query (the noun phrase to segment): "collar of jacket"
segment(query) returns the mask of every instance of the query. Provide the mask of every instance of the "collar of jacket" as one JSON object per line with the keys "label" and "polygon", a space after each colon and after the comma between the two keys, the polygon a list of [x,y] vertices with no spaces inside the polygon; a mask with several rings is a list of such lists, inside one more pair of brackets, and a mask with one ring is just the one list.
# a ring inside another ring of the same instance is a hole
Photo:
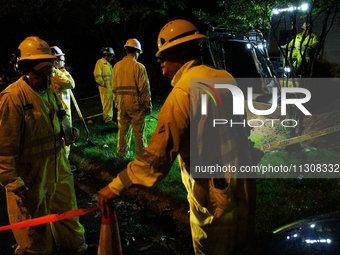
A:
{"label": "collar of jacket", "polygon": [[109,62],[103,57],[102,59],[104,62],[105,65],[106,63],[109,64],[111,63]]}
{"label": "collar of jacket", "polygon": [[131,56],[124,56],[124,59],[130,59],[134,60],[136,59]]}
{"label": "collar of jacket", "polygon": [[202,59],[195,59],[187,62],[179,69],[173,78],[170,85],[175,86],[180,79],[181,79],[182,75],[188,71],[191,67],[197,66],[202,64]]}

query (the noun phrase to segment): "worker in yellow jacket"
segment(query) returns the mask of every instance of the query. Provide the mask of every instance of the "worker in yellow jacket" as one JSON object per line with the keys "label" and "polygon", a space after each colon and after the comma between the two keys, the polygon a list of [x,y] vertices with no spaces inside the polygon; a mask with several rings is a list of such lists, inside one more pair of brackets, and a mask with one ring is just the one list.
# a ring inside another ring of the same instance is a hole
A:
{"label": "worker in yellow jacket", "polygon": [[[62,105],[54,90],[51,86],[53,61],[56,57],[52,53],[49,45],[43,40],[35,36],[26,38],[19,46],[20,55],[19,60],[19,69],[23,76],[4,90],[0,95],[0,184],[6,188],[8,214],[10,223],[12,224],[55,213],[61,213],[78,208],[75,193],[72,173],[67,159],[61,134],[60,117],[63,112]],[[77,217],[70,219],[37,226],[14,229],[13,233],[18,244],[14,254],[33,254],[48,255],[52,253],[53,239],[59,248],[61,254],[87,254],[89,250],[84,237],[84,228]]]}
{"label": "worker in yellow jacket", "polygon": [[[302,27],[303,31],[300,33],[296,35],[296,37],[291,40],[288,45],[288,50],[287,57],[289,60],[292,56],[292,58],[296,58],[296,61],[293,62],[293,67],[296,68],[300,67],[300,66],[304,59],[305,62],[310,62],[310,55],[309,51],[312,49],[314,50],[318,47],[319,41],[318,35],[314,33],[311,32],[312,26],[312,24],[308,22],[305,22]],[[281,46],[282,49],[286,49],[287,45],[282,45],[284,46]]]}
{"label": "worker in yellow jacket", "polygon": [[[73,78],[70,73],[66,70],[65,65],[65,55],[58,46],[52,46],[51,48],[52,52],[56,58],[54,61],[54,65],[52,68],[52,85],[61,101],[66,112],[66,115],[72,124],[71,103],[71,99],[70,90],[75,88],[75,82]],[[68,146],[65,146],[66,153],[69,158],[70,150],[70,145]]]}
{"label": "worker in yellow jacket", "polygon": [[146,141],[144,136],[145,120],[146,115],[150,114],[152,106],[150,88],[148,76],[144,65],[137,61],[140,54],[142,54],[142,50],[140,42],[135,37],[127,40],[124,47],[127,55],[120,61],[114,65],[112,79],[112,85],[115,105],[118,110],[117,120],[119,129],[118,133],[117,154],[119,159],[125,156],[130,146],[132,131],[133,130],[135,145],[135,154],[137,155],[146,145]]}
{"label": "worker in yellow jacket", "polygon": [[[177,156],[181,168],[182,180],[188,192],[188,199],[190,207],[190,220],[193,243],[195,254],[205,254],[218,255],[237,254],[246,249],[250,242],[254,228],[256,193],[255,179],[246,179],[244,175],[228,176],[219,179],[209,178],[192,179],[190,164],[191,149],[190,145],[191,141],[201,140],[205,126],[213,123],[204,123],[197,111],[200,100],[197,90],[193,93],[190,87],[190,78],[226,78],[233,85],[233,78],[228,72],[201,64],[200,44],[208,38],[201,34],[193,24],[185,20],[173,20],[164,26],[158,36],[158,51],[156,55],[161,66],[163,75],[171,79],[173,88],[160,111],[157,127],[149,142],[148,147],[144,148],[134,161],[130,162],[125,170],[119,173],[108,186],[99,191],[98,203],[105,218],[110,212],[108,203],[133,185],[154,186],[166,177]],[[247,138],[249,133],[241,127],[236,136],[230,127],[225,134],[216,142],[220,143],[212,153],[222,155],[227,154],[225,166],[234,166],[238,168],[243,165],[250,165],[252,160],[251,147]],[[200,127],[194,127],[195,132],[191,133],[191,115],[196,123],[196,118],[202,122]],[[226,120],[232,118],[230,111],[232,107],[232,100],[227,101],[228,115],[225,116]],[[197,156],[202,156],[202,152],[196,152]],[[229,98],[231,98],[230,92],[226,92]]]}
{"label": "worker in yellow jacket", "polygon": [[103,120],[105,124],[112,125],[116,125],[116,122],[113,121],[113,102],[112,83],[111,85],[112,79],[112,72],[113,68],[110,62],[112,61],[114,55],[114,51],[110,46],[102,48],[103,53],[103,57],[96,62],[95,68],[93,74],[99,90],[100,94],[101,101],[103,109]]}

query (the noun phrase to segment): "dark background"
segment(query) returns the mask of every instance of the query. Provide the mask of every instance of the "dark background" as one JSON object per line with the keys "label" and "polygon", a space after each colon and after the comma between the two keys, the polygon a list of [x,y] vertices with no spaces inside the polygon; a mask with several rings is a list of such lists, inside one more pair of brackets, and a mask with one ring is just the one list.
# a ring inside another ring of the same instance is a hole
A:
{"label": "dark background", "polygon": [[[66,64],[70,69],[78,87],[95,86],[93,71],[96,61],[103,56],[100,48],[108,46],[113,48],[116,55],[112,63],[113,65],[125,55],[123,47],[127,39],[136,38],[141,42],[143,53],[138,60],[146,66],[150,80],[152,90],[158,90],[163,88],[164,82],[168,85],[170,81],[162,77],[160,68],[155,55],[157,51],[157,39],[159,31],[168,22],[175,19],[185,19],[190,21],[198,27],[201,33],[205,33],[208,28],[202,21],[198,21],[192,11],[204,7],[205,3],[192,5],[190,1],[185,1],[187,8],[183,10],[171,4],[165,14],[151,14],[147,23],[139,14],[127,21],[116,23],[105,22],[101,24],[95,24],[97,16],[89,11],[85,5],[90,3],[84,0],[83,5],[68,5],[70,9],[63,9],[55,12],[51,10],[57,1],[52,0],[50,8],[47,1],[29,1],[21,7],[14,3],[22,1],[14,1],[13,8],[1,3],[0,16],[0,29],[1,33],[0,62],[1,67],[0,71],[12,79],[7,85],[17,78],[17,74],[13,70],[13,66],[10,62],[13,53],[27,36],[37,36],[45,41],[51,46],[58,46],[66,55]],[[205,61],[211,65],[211,59],[207,49],[204,49]],[[38,6],[38,2],[45,2],[44,6]],[[208,5],[213,6],[217,4],[213,2]],[[140,23],[144,26],[137,27]],[[105,13],[105,8],[101,11]],[[94,4],[99,1],[93,1]]]}

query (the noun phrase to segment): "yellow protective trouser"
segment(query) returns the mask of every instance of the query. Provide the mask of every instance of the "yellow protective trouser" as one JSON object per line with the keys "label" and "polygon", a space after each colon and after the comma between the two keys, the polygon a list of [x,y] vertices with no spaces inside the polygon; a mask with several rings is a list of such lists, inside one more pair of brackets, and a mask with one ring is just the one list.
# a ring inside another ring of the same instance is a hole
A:
{"label": "yellow protective trouser", "polygon": [[[69,159],[70,152],[71,148],[71,145],[64,145],[64,147],[67,159]],[[72,120],[71,116],[66,115],[68,116],[66,117],[70,120],[71,126],[72,124]]]}
{"label": "yellow protective trouser", "polygon": [[100,94],[101,101],[103,109],[103,120],[105,123],[111,121],[113,117],[113,98],[112,87],[110,86],[106,87],[98,86]]}
{"label": "yellow protective trouser", "polygon": [[132,131],[134,135],[135,149],[136,156],[146,145],[146,140],[144,136],[145,120],[146,115],[144,110],[137,109],[122,103],[118,108],[118,125],[119,129],[118,133],[118,137],[117,152],[119,158],[125,155],[128,147],[130,147]]}
{"label": "yellow protective trouser", "polygon": [[[55,241],[62,254],[68,254],[70,255],[81,254],[85,251],[87,247],[84,236],[85,229],[79,222],[79,217],[37,226],[14,229],[13,233],[18,244],[14,254],[19,255],[31,254],[48,255],[52,254],[52,244],[53,246],[52,235]],[[9,219],[11,224],[31,219],[33,214],[35,218],[51,214],[64,212],[70,210],[77,209],[77,205],[74,187],[73,186],[73,177],[70,172],[70,175],[57,183],[50,181],[45,187],[37,186],[32,187],[24,193],[26,198],[22,199],[10,191],[7,191],[7,202]]]}
{"label": "yellow protective trouser", "polygon": [[255,201],[256,192],[255,179],[231,179],[229,186],[225,189],[216,189],[213,183],[213,179],[202,179],[195,181],[182,171],[182,180],[188,192],[188,199],[190,207],[190,221],[194,250],[195,254],[215,255],[248,254],[247,248],[250,246],[250,240],[254,229],[255,207]]}
{"label": "yellow protective trouser", "polygon": [[[66,112],[66,115],[68,119],[69,119],[71,124],[72,124],[71,104],[70,95],[70,90],[68,91],[62,91],[61,96],[62,94],[61,101],[62,103],[65,108]],[[71,147],[70,145],[68,146],[64,145],[67,158],[68,160],[69,156]]]}

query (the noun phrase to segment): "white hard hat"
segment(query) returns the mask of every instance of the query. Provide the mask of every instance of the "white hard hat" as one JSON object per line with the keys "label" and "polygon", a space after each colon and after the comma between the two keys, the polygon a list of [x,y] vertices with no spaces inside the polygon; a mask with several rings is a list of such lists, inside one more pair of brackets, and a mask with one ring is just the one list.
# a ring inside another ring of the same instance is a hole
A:
{"label": "white hard hat", "polygon": [[110,47],[103,47],[102,50],[104,54],[110,54],[114,55],[114,52],[112,48]]}
{"label": "white hard hat", "polygon": [[201,34],[195,26],[191,22],[184,20],[180,19],[176,19],[166,24],[161,30],[158,36],[157,45],[158,43],[158,52],[156,53],[156,57],[160,57],[160,53],[165,50],[179,44],[193,40],[198,40],[199,43],[202,43],[209,38],[205,35]]}
{"label": "white hard hat", "polygon": [[56,58],[53,54],[49,45],[43,40],[36,36],[29,36],[31,37],[27,37],[24,41],[23,40],[19,46],[20,54],[19,61],[25,60],[29,60],[50,59],[54,59]]}
{"label": "white hard hat", "polygon": [[54,55],[54,56],[59,57],[60,56],[64,56],[65,55],[58,46],[52,46],[51,49]]}
{"label": "white hard hat", "polygon": [[134,38],[129,39],[127,40],[125,46],[124,44],[124,48],[129,47],[131,47],[139,50],[140,52],[138,53],[142,54],[143,53],[140,42],[136,39]]}

